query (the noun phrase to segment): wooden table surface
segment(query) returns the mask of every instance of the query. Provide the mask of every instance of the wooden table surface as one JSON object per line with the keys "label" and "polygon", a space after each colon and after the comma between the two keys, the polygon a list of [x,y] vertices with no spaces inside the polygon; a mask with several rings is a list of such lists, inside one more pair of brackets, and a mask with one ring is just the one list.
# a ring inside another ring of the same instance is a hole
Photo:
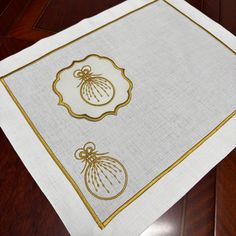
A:
{"label": "wooden table surface", "polygon": [[[175,236],[179,235],[183,236],[232,236],[236,235],[236,150],[235,150],[205,176],[199,183],[152,225],[145,232],[144,236]],[[69,235],[65,227],[49,202],[39,188],[24,166],[4,134],[0,129],[0,236],[21,236],[48,235],[52,236]],[[34,43],[38,40],[61,30],[76,23],[84,18],[91,16],[122,2],[122,0],[0,0],[0,60]],[[191,4],[213,19],[221,24],[231,32],[236,35],[236,0],[189,0]]]}

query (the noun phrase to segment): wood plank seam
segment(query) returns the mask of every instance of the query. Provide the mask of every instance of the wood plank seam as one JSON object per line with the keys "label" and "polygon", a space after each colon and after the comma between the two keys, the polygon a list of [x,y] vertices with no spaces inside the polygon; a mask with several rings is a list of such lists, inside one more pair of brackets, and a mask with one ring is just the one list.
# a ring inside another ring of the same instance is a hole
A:
{"label": "wood plank seam", "polygon": [[11,4],[14,0],[10,0],[7,5],[3,10],[4,11],[0,12],[0,17],[7,11]]}
{"label": "wood plank seam", "polygon": [[26,0],[26,3],[20,12],[16,17],[14,21],[13,19],[13,22],[6,28],[6,32],[8,33],[12,26],[13,27],[16,23],[23,15],[25,11],[30,4],[32,0],[28,0],[27,2]]}
{"label": "wood plank seam", "polygon": [[42,10],[39,14],[32,26],[33,31],[34,30],[47,32],[52,33],[56,33],[56,32],[51,30],[40,28],[40,26],[38,26],[38,24],[43,16],[48,7],[52,1],[53,0],[48,0],[44,6],[43,6]]}
{"label": "wood plank seam", "polygon": [[182,210],[181,225],[181,227],[180,236],[184,236],[185,223],[186,213],[187,202],[187,198],[188,194],[187,193],[184,197],[183,205]]}

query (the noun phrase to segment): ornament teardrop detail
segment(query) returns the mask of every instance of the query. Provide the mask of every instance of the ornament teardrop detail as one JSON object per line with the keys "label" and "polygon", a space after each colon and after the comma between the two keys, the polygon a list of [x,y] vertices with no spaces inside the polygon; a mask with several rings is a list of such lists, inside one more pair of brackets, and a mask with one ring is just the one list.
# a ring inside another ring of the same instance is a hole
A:
{"label": "ornament teardrop detail", "polygon": [[78,86],[76,87],[80,87],[80,94],[83,100],[87,103],[91,105],[98,106],[102,106],[107,104],[113,100],[115,93],[115,89],[113,85],[109,80],[105,78],[100,74],[94,74],[92,71],[91,66],[87,65],[85,65],[79,70],[74,71],[74,76],[75,78],[79,78],[81,80]]}
{"label": "ornament teardrop detail", "polygon": [[92,142],[88,142],[81,148],[77,149],[74,155],[77,160],[84,162],[84,167],[81,173],[85,172],[84,173],[84,179],[87,190],[95,197],[102,200],[111,200],[116,198],[122,194],[127,186],[128,176],[127,172],[124,166],[118,160],[114,158],[109,156],[108,153],[99,153],[96,150],[96,145]]}

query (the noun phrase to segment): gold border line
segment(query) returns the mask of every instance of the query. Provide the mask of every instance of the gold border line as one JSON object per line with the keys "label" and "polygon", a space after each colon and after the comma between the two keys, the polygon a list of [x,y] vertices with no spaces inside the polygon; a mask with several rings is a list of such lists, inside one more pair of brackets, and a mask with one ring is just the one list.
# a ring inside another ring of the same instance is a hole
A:
{"label": "gold border line", "polygon": [[[117,115],[120,108],[125,106],[128,105],[132,97],[132,95],[131,91],[133,87],[133,83],[131,81],[125,74],[125,69],[118,67],[115,62],[111,59],[107,57],[103,56],[100,56],[96,54],[90,54],[81,60],[73,61],[71,65],[62,69],[58,72],[56,76],[56,80],[54,80],[52,87],[52,89],[59,99],[58,105],[64,106],[72,117],[79,118],[84,118],[90,121],[98,121],[102,120],[105,116],[110,115]],[[100,59],[104,59],[108,60],[112,63],[113,67],[121,72],[122,78],[126,80],[128,82],[129,86],[127,93],[128,94],[127,99],[123,102],[117,105],[112,111],[108,111],[102,114],[98,117],[92,117],[86,114],[78,114],[74,112],[73,111],[69,104],[63,101],[63,97],[56,87],[56,84],[59,82],[60,78],[60,74],[63,70],[71,68],[74,64],[78,62],[82,62],[86,60],[90,57],[92,57],[92,56],[96,57]]]}
{"label": "gold border line", "polygon": [[32,61],[17,69],[13,70],[13,71],[2,76],[1,77],[0,79],[6,78],[7,77],[27,67],[32,64],[33,64],[38,61],[51,54],[77,41],[78,41],[83,38],[105,27],[115,22],[116,22],[121,19],[127,17],[125,16],[131,15],[131,14],[140,10],[160,0],[155,0],[138,8],[125,14],[120,17],[116,18],[116,19],[109,22],[87,33],[65,44],[57,48],[56,48],[49,52]]}
{"label": "gold border line", "polygon": [[92,208],[89,203],[84,196],[82,192],[78,187],[76,183],[56,156],[44,139],[39,132],[27,114],[24,109],[19,102],[13,93],[8,86],[4,79],[2,79],[1,82],[12,99],[24,117],[27,122],[34,132],[49,154],[57,165],[61,170],[62,172],[66,177],[72,185],[76,191],[94,219],[95,221],[102,230],[104,227],[102,223],[98,217],[95,212]]}
{"label": "gold border line", "polygon": [[184,154],[176,161],[164,171],[156,177],[148,184],[139,191],[131,198],[127,201],[120,207],[109,217],[103,222],[104,227],[105,226],[120,212],[135,200],[153,185],[165,175],[173,169],[185,159],[193,152],[199,147],[207,140],[213,135],[225,124],[232,118],[236,115],[236,110],[233,112],[227,117],[217,126],[209,133],[202,139],[189,150]]}
{"label": "gold border line", "polygon": [[209,34],[218,41],[231,51],[235,54],[236,54],[236,51],[235,51],[222,41],[209,31],[198,23],[189,17],[189,16],[182,12],[177,8],[169,2],[165,0],[161,0],[170,6],[181,14],[187,18],[192,22],[194,23]]}
{"label": "gold border line", "polygon": [[[120,212],[135,200],[143,193],[159,180],[162,177],[170,171],[180,163],[195,150],[209,138],[214,134],[229,120],[236,115],[236,110],[234,111],[226,118],[214,129],[188,151],[168,168],[155,178],[148,184],[139,191],[131,198],[127,201],[107,218],[105,221],[101,222],[95,212],[87,201],[77,185],[52,151],[32,122],[8,86],[5,81],[4,78],[38,61],[56,51],[94,32],[133,13],[137,11],[158,1],[159,0],[155,0],[149,3],[126,14],[92,31],[72,41],[53,50],[33,61],[3,76],[0,80],[22,114],[41,142],[52,158],[70,182],[79,195],[81,199],[94,219],[98,226],[102,229]],[[194,21],[165,0],[162,0],[166,3],[171,6],[179,12],[185,16],[193,22],[211,35],[225,46],[234,53],[236,52],[211,33]]]}
{"label": "gold border line", "polygon": [[23,108],[10,89],[6,83],[4,79],[1,81],[10,96],[32,129],[52,158],[72,185],[76,191],[79,195],[81,199],[98,225],[100,229],[104,229],[111,221],[113,219],[124,209],[134,201],[152,186],[159,180],[173,169],[184,160],[207,140],[213,135],[225,124],[232,118],[236,115],[236,110],[234,111],[209,133],[184,154],[176,161],[170,166],[156,177],[149,183],[140,190],[132,197],[121,206],[114,211],[105,221],[101,222],[101,221],[86,199],[76,183],[58,159],[49,146],[43,138],[31,120]]}
{"label": "gold border line", "polygon": [[[56,48],[49,52],[30,62],[19,68],[14,70],[11,72],[4,75],[0,77],[0,80],[9,76],[10,75],[11,75],[40,60],[47,56],[48,56],[56,51],[57,51],[89,35],[111,24],[116,22],[125,17],[151,5],[155,3],[160,0],[155,0],[151,2],[144,5],[117,18],[95,29],[73,40],[57,48]],[[236,51],[235,51],[218,38],[202,26],[185,14],[178,9],[170,3],[165,0],[162,0],[162,1],[170,6],[176,10],[181,14],[197,25],[201,28],[208,33],[223,45],[235,54],[236,54]]]}

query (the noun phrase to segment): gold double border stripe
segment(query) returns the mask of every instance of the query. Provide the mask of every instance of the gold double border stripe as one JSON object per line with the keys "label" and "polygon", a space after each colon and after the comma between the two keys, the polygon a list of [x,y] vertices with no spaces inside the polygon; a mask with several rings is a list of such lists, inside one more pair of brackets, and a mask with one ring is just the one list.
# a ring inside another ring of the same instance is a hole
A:
{"label": "gold double border stripe", "polygon": [[[106,220],[102,222],[96,214],[89,203],[76,183],[59,160],[44,139],[37,129],[32,121],[27,114],[24,109],[15,96],[5,81],[5,78],[14,73],[25,68],[26,67],[33,64],[38,61],[54,52],[63,48],[95,32],[100,29],[105,27],[125,17],[146,7],[158,1],[159,0],[155,0],[124,15],[84,35],[62,46],[55,49],[33,61],[3,76],[0,80],[16,105],[40,141],[54,161],[72,185],[78,194],[99,227],[102,229],[118,214],[130,204],[134,201],[153,185],[161,178],[164,176],[174,168],[185,159],[208,139],[213,135],[225,124],[233,117],[236,115],[236,110],[234,111],[209,133],[184,154],[176,161],[164,171],[156,177],[149,183],[140,190],[131,198],[127,201],[121,206],[112,213]],[[204,28],[189,17],[180,11],[175,7],[168,2],[164,0],[163,1],[186,17],[204,30],[220,42],[231,51],[236,54],[236,52],[219,39]]]}

